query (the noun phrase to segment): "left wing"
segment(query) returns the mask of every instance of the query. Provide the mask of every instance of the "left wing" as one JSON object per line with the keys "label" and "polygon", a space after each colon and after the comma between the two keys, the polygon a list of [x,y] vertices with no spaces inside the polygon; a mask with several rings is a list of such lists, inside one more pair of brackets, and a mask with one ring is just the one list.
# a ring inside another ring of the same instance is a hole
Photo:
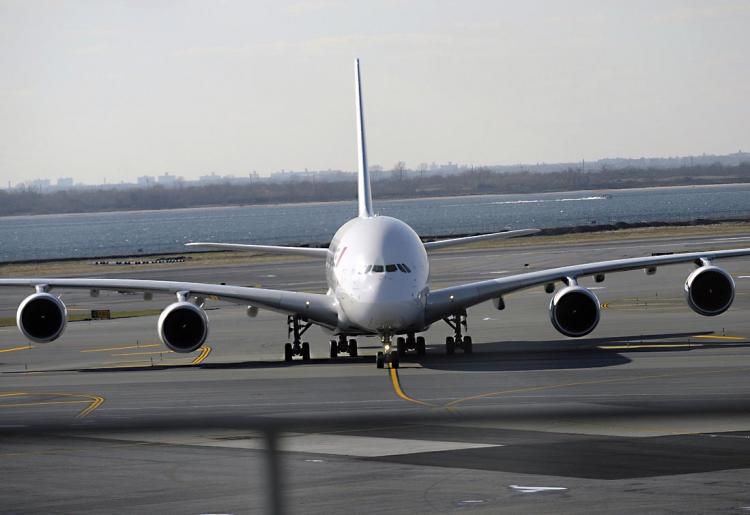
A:
{"label": "left wing", "polygon": [[707,263],[715,259],[750,256],[750,249],[735,249],[730,250],[684,253],[613,260],[568,266],[532,272],[445,288],[431,292],[427,298],[426,317],[427,323],[431,323],[484,301],[516,291],[538,285],[609,272],[624,271],[673,264],[694,262],[699,263]]}
{"label": "left wing", "polygon": [[0,287],[21,286],[48,288],[103,290],[125,292],[184,293],[188,296],[208,297],[212,296],[237,303],[246,304],[288,314],[296,314],[329,328],[336,327],[338,319],[337,311],[330,296],[318,294],[236,286],[185,282],[146,280],[70,278],[21,278],[19,279],[0,279]]}
{"label": "left wing", "polygon": [[185,244],[185,246],[206,249],[227,250],[246,251],[269,254],[286,255],[293,255],[309,257],[315,257],[325,259],[328,254],[328,248],[304,247],[294,247],[244,244],[220,243],[194,242]]}
{"label": "left wing", "polygon": [[428,252],[439,249],[449,247],[484,241],[513,238],[538,233],[541,229],[522,229],[520,230],[515,230],[472,236],[433,241],[424,243],[425,248]]}

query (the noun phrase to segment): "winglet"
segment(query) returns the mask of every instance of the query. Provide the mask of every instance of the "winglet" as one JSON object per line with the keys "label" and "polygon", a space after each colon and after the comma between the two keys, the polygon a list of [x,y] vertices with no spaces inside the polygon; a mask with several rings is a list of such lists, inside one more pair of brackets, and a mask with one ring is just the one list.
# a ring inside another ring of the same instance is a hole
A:
{"label": "winglet", "polygon": [[358,149],[358,205],[359,217],[373,217],[372,202],[369,173],[367,165],[364,119],[361,85],[359,59],[355,59],[355,78],[356,100],[357,137]]}

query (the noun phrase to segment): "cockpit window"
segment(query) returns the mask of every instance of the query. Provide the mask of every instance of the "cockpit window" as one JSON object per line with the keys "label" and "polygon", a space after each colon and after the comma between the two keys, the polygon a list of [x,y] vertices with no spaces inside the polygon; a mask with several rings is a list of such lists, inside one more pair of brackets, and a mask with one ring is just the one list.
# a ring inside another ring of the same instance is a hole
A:
{"label": "cockpit window", "polygon": [[386,272],[390,273],[398,271],[405,273],[411,273],[410,268],[406,264],[401,263],[397,264],[377,265],[368,265],[365,269],[363,273],[367,274],[371,272],[376,273],[382,273]]}

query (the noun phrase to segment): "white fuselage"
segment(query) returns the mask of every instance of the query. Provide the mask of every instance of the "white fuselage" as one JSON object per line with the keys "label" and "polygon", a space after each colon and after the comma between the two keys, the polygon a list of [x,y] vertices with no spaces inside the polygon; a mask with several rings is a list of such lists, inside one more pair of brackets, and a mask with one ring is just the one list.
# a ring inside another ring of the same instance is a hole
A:
{"label": "white fuselage", "polygon": [[406,223],[394,218],[383,216],[354,218],[346,223],[337,231],[330,244],[326,270],[329,294],[334,296],[339,312],[339,331],[371,333],[390,335],[424,330],[425,305],[428,293],[429,264],[425,248],[418,235]]}

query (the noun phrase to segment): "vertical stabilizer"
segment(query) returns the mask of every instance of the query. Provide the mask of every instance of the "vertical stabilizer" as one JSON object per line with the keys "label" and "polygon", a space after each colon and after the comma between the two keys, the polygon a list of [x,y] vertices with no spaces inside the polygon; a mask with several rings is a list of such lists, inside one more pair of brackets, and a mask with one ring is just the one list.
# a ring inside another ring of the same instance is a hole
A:
{"label": "vertical stabilizer", "polygon": [[359,217],[372,217],[373,215],[369,172],[367,165],[366,148],[363,107],[361,85],[359,59],[355,59],[355,78],[356,100],[357,135],[358,151],[358,195]]}

